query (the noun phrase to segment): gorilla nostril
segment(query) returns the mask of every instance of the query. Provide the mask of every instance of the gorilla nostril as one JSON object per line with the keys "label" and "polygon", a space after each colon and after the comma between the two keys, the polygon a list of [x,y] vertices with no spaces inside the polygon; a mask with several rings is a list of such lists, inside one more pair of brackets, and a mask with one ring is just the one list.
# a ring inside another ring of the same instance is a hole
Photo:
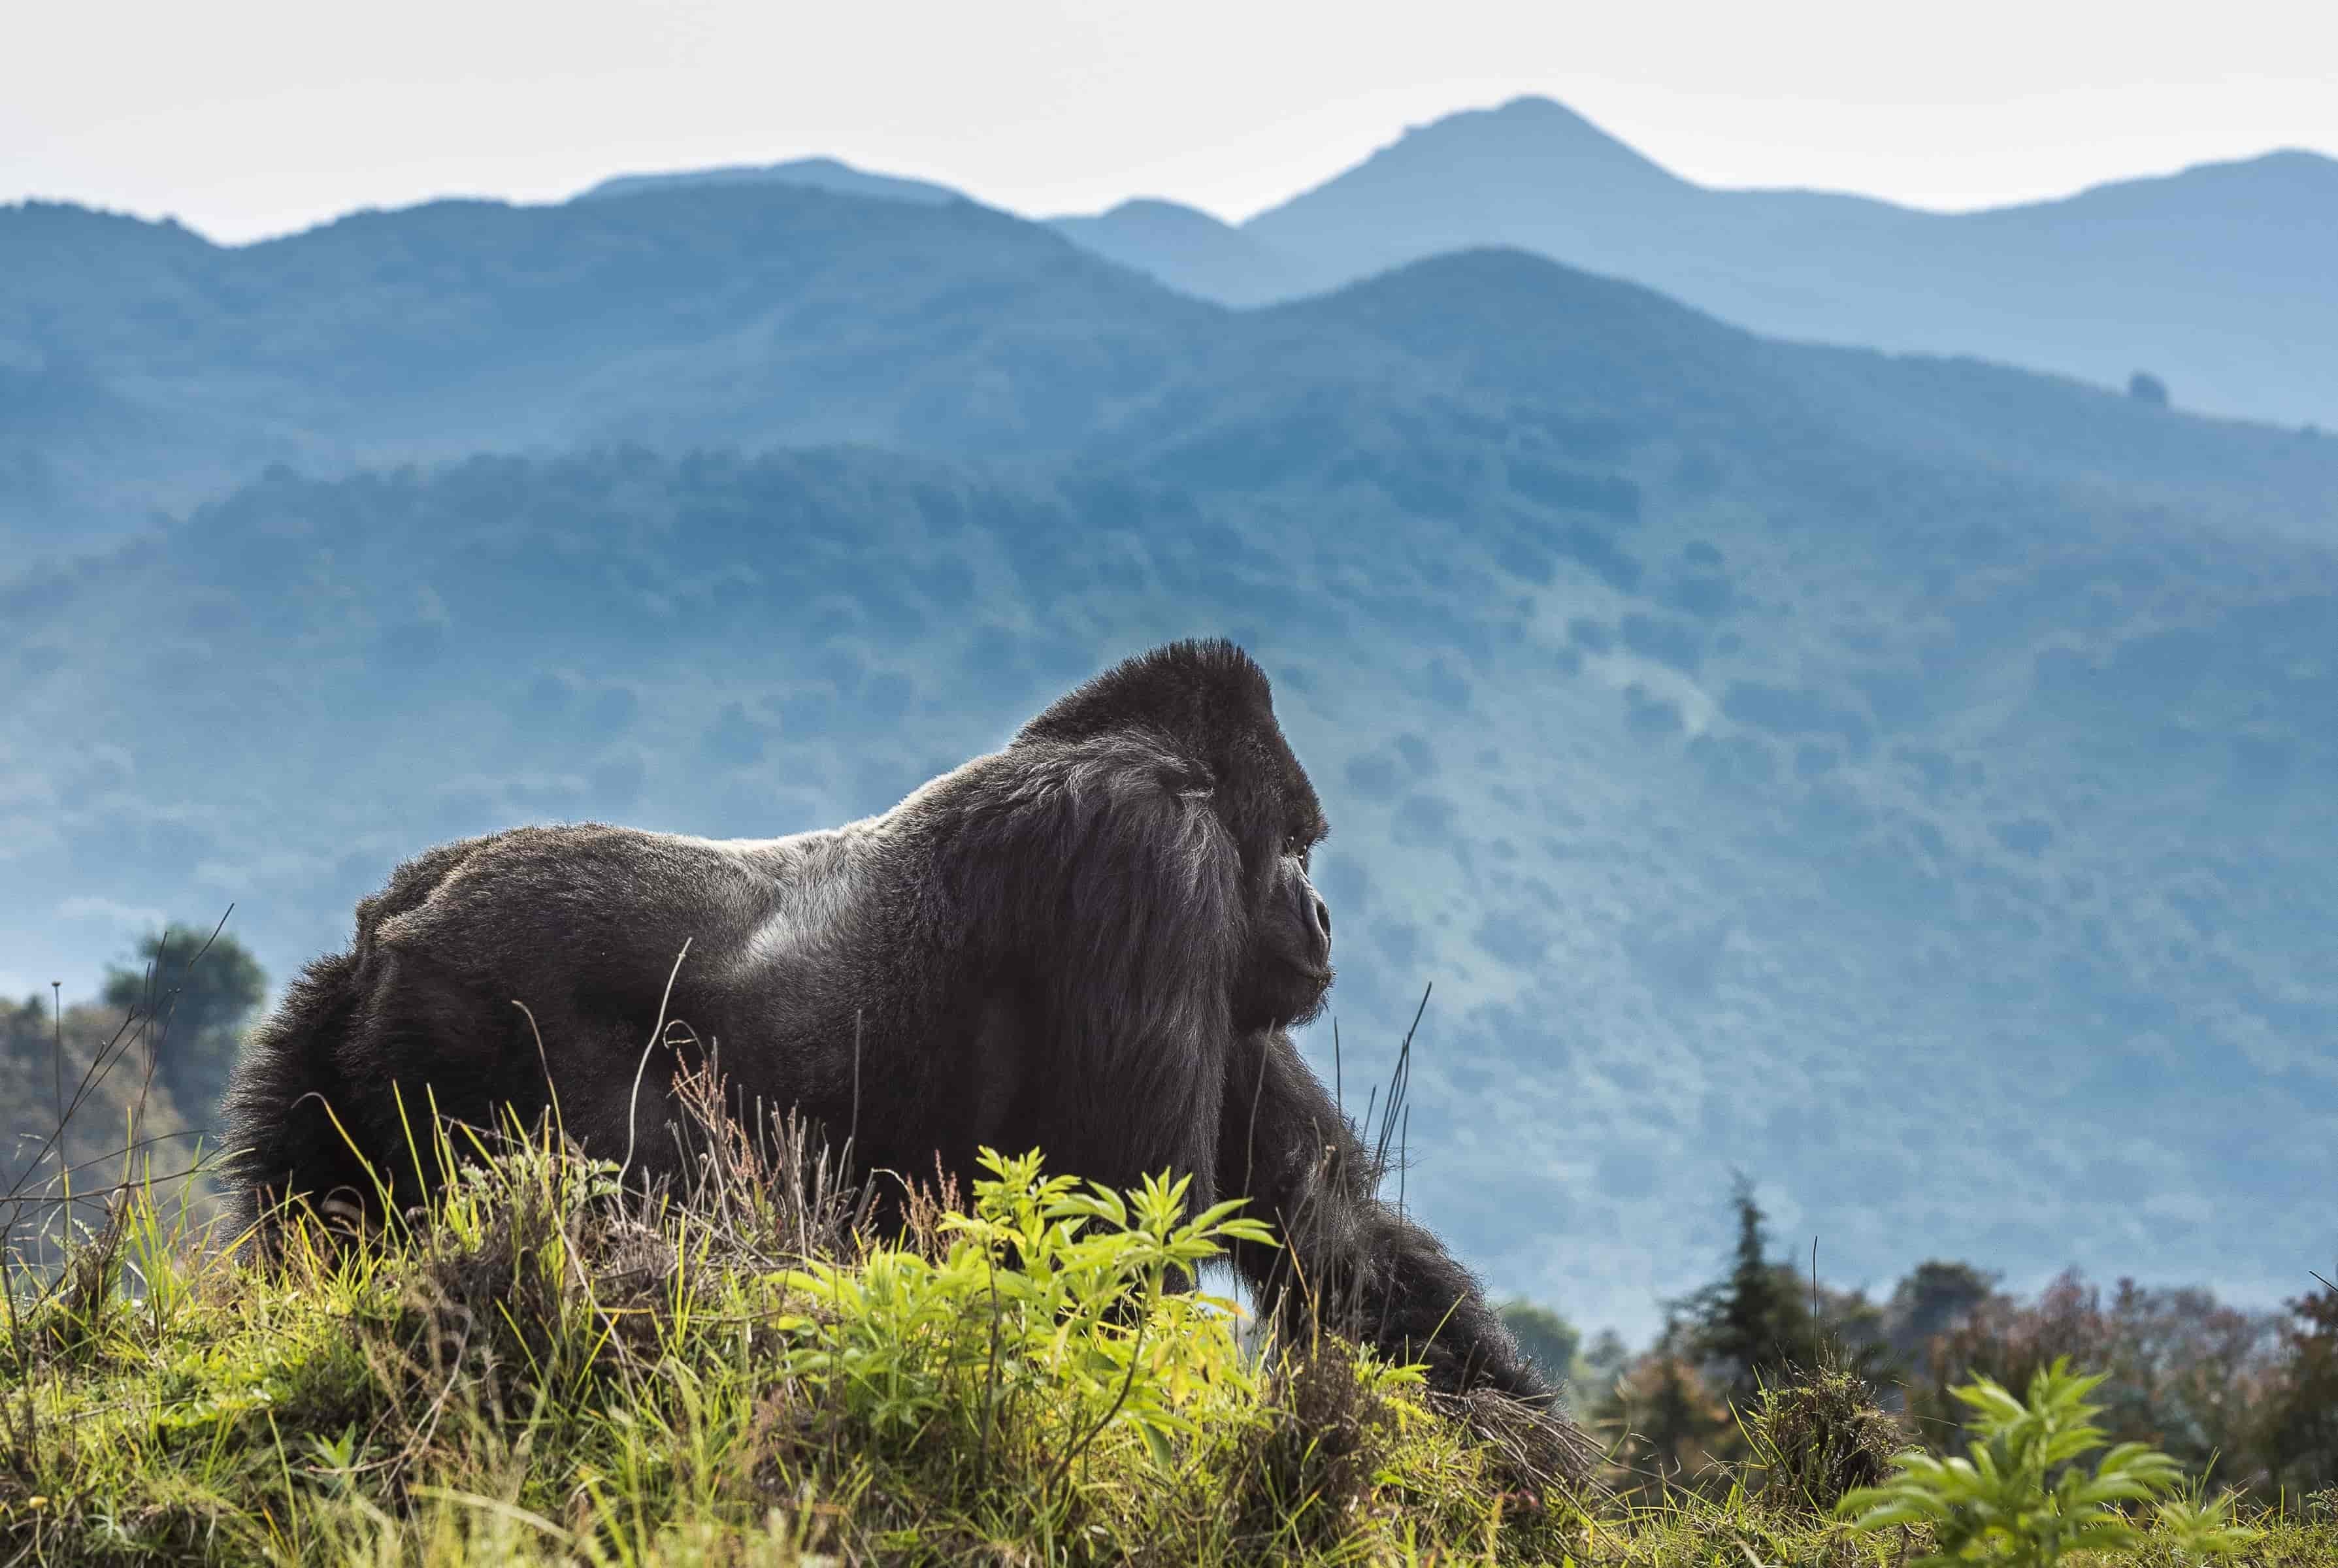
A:
{"label": "gorilla nostril", "polygon": [[1320,933],[1328,945],[1331,929],[1331,917],[1326,902],[1318,896],[1313,901],[1315,917]]}

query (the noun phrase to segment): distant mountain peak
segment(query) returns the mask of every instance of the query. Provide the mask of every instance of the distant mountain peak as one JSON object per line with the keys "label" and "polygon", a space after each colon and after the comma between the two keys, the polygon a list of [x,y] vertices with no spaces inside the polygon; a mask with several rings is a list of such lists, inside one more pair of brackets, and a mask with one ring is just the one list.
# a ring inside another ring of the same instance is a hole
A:
{"label": "distant mountain peak", "polygon": [[1253,237],[1206,211],[1167,199],[1144,197],[1127,200],[1099,214],[1046,219],[1047,225],[1084,249],[1144,273],[1183,293],[1230,304],[1251,304],[1299,292],[1301,280],[1280,256]]}
{"label": "distant mountain peak", "polygon": [[1565,103],[1542,94],[1520,94],[1489,109],[1459,112],[1445,119],[1459,119],[1474,113],[1515,125],[1557,127],[1610,141],[1616,140],[1589,119]]}
{"label": "distant mountain peak", "polygon": [[1180,222],[1194,222],[1226,227],[1223,221],[1200,209],[1167,199],[1155,197],[1133,197],[1117,203],[1102,215],[1111,218],[1142,218]]}
{"label": "distant mountain peak", "polygon": [[2162,226],[2168,234],[2229,222],[2272,223],[2294,233],[2293,247],[2316,249],[2304,235],[2314,230],[2327,233],[2338,217],[2338,160],[2306,149],[2281,149],[2249,157],[2195,163],[2172,173],[2145,175],[2106,181],[2056,200],[1989,208],[1970,215],[1992,221],[2143,220]]}
{"label": "distant mountain peak", "polygon": [[[2208,162],[2188,166],[2163,181],[2171,184],[2291,189],[2310,183],[2326,191],[2338,187],[2338,160],[2311,150],[2292,148],[2274,150],[2251,157]],[[2146,179],[2112,182],[2116,185],[2143,185],[2156,182]]]}
{"label": "distant mountain peak", "polygon": [[701,170],[619,176],[605,180],[580,193],[576,201],[634,195],[652,191],[709,185],[775,184],[807,187],[846,195],[938,205],[967,199],[954,189],[930,181],[865,171],[830,156],[812,156],[766,165],[729,165]]}
{"label": "distant mountain peak", "polygon": [[1237,228],[1207,211],[1165,198],[1145,196],[1126,199],[1101,212],[1090,215],[1066,215],[1041,220],[1069,233],[1101,227],[1125,230],[1142,230],[1164,236],[1238,235]]}
{"label": "distant mountain peak", "polygon": [[1530,94],[1515,97],[1495,107],[1459,111],[1409,130],[1397,141],[1350,172],[1361,174],[1380,160],[1476,158],[1489,154],[1516,162],[1522,171],[1560,162],[1611,179],[1622,178],[1678,185],[1684,181],[1577,111],[1551,98]]}
{"label": "distant mountain peak", "polygon": [[2338,181],[2338,159],[2307,148],[2281,148],[2245,157],[2205,162],[2188,165],[2173,175],[2143,177],[2110,181],[2095,189],[2157,183],[2165,181],[2184,181],[2295,180]]}
{"label": "distant mountain peak", "polygon": [[1331,253],[1369,252],[1380,266],[1473,242],[1535,243],[1539,235],[1512,230],[1512,215],[1529,215],[1557,201],[1583,214],[1619,205],[1675,204],[1697,190],[1574,111],[1548,98],[1524,95],[1494,107],[1460,112],[1413,128],[1346,172],[1244,222],[1243,230],[1305,260],[1328,261]]}

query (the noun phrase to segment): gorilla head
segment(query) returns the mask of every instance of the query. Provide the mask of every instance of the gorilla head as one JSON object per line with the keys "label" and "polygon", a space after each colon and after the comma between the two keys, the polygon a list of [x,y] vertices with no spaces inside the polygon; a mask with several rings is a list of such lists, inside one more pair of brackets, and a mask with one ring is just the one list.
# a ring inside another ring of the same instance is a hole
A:
{"label": "gorilla head", "polygon": [[1283,1031],[1319,1011],[1331,979],[1330,912],[1308,878],[1308,856],[1328,829],[1318,797],[1276,722],[1267,677],[1230,642],[1176,643],[1132,659],[1065,695],[997,751],[929,781],[889,812],[840,828],[777,839],[718,841],[594,825],[519,828],[424,852],[358,907],[352,946],[311,963],[244,1052],[231,1090],[233,1188],[253,1219],[298,1204],[411,1202],[437,1176],[408,1154],[410,1107],[483,1126],[558,1102],[568,1133],[647,1179],[679,1174],[671,1086],[691,1060],[659,1031],[673,1017],[712,1044],[742,1104],[800,1110],[849,1134],[856,1160],[870,1169],[972,1175],[978,1147],[1045,1150],[1053,1169],[1122,1186],[1164,1170],[1192,1178],[1192,1207],[1239,1195],[1283,1229],[1290,1250],[1240,1248],[1233,1261],[1262,1290],[1298,1279],[1353,1306],[1352,1324],[1447,1387],[1547,1391],[1469,1279],[1427,1232],[1380,1200],[1367,1152]]}
{"label": "gorilla head", "polygon": [[1243,957],[1232,993],[1232,1022],[1236,1029],[1261,1029],[1304,1023],[1319,1013],[1332,979],[1330,911],[1308,877],[1311,852],[1330,831],[1315,790],[1275,721],[1267,677],[1241,650],[1223,643],[1174,644],[1130,661],[1060,699],[1020,730],[1009,752],[1079,745],[1148,730],[1190,766],[1164,776],[1164,784],[1187,800],[1206,800],[1238,857]]}

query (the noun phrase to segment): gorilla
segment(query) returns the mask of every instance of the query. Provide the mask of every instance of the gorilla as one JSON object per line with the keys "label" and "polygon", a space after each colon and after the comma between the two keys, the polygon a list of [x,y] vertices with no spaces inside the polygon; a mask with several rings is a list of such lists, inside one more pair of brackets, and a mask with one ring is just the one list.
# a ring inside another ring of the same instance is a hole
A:
{"label": "gorilla", "polygon": [[649,1049],[664,1018],[714,1044],[742,1102],[796,1110],[850,1136],[856,1169],[973,1176],[977,1148],[1042,1149],[1051,1169],[1123,1187],[1164,1170],[1191,1178],[1190,1209],[1245,1196],[1286,1247],[1237,1246],[1233,1265],[1280,1311],[1341,1302],[1345,1329],[1426,1367],[1437,1389],[1537,1396],[1551,1392],[1467,1273],[1426,1230],[1376,1196],[1380,1171],[1285,1032],[1320,1011],[1331,979],[1331,915],[1309,879],[1310,851],[1328,829],[1316,793],[1277,724],[1264,672],[1230,642],[1162,646],[1094,678],[1029,720],[1006,747],[929,781],[889,811],[846,826],[773,839],[715,840],[592,824],[516,828],[427,850],[358,906],[353,945],[309,964],[241,1055],[228,1097],[231,1219],[265,1235],[289,1206],[378,1208],[377,1171],[402,1206],[419,1196],[408,1127],[429,1112],[482,1128],[557,1106],[567,1134],[641,1180],[680,1175],[671,1099],[683,1050]]}

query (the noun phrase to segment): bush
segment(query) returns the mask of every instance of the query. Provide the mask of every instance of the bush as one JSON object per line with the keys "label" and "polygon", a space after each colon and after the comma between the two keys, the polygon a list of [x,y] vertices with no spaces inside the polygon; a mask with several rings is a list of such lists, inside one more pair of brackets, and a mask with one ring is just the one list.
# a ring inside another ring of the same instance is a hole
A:
{"label": "bush", "polygon": [[985,1149],[973,1213],[944,1215],[939,1226],[953,1240],[938,1262],[907,1249],[877,1249],[852,1266],[814,1259],[784,1277],[811,1308],[775,1325],[791,1341],[783,1367],[880,1445],[945,1445],[971,1458],[977,1489],[991,1474],[994,1447],[1006,1431],[1057,1456],[1048,1479],[1059,1485],[1098,1437],[1118,1426],[1138,1434],[1156,1465],[1174,1469],[1171,1441],[1194,1433],[1190,1406],[1252,1393],[1233,1340],[1233,1303],[1167,1287],[1184,1281],[1228,1240],[1272,1242],[1262,1222],[1233,1217],[1243,1200],[1223,1201],[1189,1220],[1182,1217],[1189,1179],[1151,1179],[1128,1195],[1061,1176],[1043,1179],[1037,1152],[1009,1159]]}
{"label": "bush", "polygon": [[2122,1510],[2125,1504],[2154,1503],[2159,1538],[2186,1561],[2236,1552],[2256,1534],[2231,1522],[2229,1495],[2208,1504],[2170,1497],[2184,1483],[2175,1460],[2140,1443],[2123,1443],[2107,1452],[2090,1475],[2076,1462],[2107,1441],[2086,1396],[2104,1379],[2073,1375],[2059,1358],[2031,1379],[2026,1403],[1986,1377],[1954,1391],[1973,1410],[1975,1436],[1966,1458],[1940,1459],[1912,1448],[1896,1457],[1897,1475],[1880,1486],[1853,1491],[1841,1499],[1837,1513],[1854,1516],[1854,1530],[1871,1532],[1897,1525],[1929,1525],[1933,1551],[1913,1561],[1909,1568],[1950,1568],[1971,1563],[2001,1563],[2009,1568],[2048,1568],[2072,1551],[2123,1551],[2139,1545],[2143,1534]]}
{"label": "bush", "polygon": [[1751,1415],[1741,1419],[1753,1458],[1756,1494],[1771,1505],[1817,1514],[1830,1513],[1846,1494],[1880,1485],[1889,1476],[1894,1457],[1908,1446],[1901,1423],[1880,1406],[1871,1385],[1847,1369],[1823,1367],[1766,1383]]}

